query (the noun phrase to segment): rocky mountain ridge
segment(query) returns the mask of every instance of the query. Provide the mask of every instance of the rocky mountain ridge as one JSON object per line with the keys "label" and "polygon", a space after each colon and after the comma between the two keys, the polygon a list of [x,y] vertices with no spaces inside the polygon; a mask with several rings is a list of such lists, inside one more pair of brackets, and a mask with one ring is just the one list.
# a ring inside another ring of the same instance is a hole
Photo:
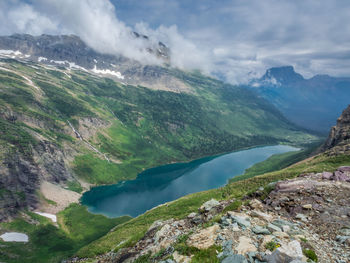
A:
{"label": "rocky mountain ridge", "polygon": [[184,84],[164,69],[169,61],[171,53],[170,49],[163,43],[159,42],[155,44],[150,41],[147,36],[133,32],[132,35],[135,39],[139,39],[145,43],[145,49],[151,56],[155,56],[159,61],[158,65],[149,65],[143,64],[138,61],[130,59],[120,54],[103,54],[91,48],[77,36],[73,35],[48,35],[34,36],[26,34],[16,34],[9,36],[0,36],[0,57],[14,58],[19,60],[28,61],[39,63],[50,66],[82,70],[101,76],[105,76],[124,83],[135,85],[140,85],[151,88],[156,89],[168,90],[176,92],[188,92],[191,88]]}

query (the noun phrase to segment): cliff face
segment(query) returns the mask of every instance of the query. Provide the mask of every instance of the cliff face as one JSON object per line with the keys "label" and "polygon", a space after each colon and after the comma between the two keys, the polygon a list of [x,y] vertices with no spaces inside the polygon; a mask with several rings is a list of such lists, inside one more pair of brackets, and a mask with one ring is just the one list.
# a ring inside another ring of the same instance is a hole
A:
{"label": "cliff face", "polygon": [[325,151],[329,154],[332,155],[336,155],[344,153],[349,153],[350,151],[350,104],[343,112],[341,116],[338,118],[336,126],[332,127],[329,135],[327,140],[323,146],[322,145],[321,151]]}

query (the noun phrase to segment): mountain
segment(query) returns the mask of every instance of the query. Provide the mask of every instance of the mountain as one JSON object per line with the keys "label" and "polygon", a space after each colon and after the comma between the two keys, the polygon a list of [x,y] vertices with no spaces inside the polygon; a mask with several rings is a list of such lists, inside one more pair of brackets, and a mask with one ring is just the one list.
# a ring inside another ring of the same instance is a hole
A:
{"label": "mountain", "polygon": [[263,75],[259,81],[260,82],[268,84],[269,83],[275,85],[287,85],[292,83],[296,83],[304,80],[303,76],[295,72],[293,67],[291,66],[286,66],[282,67],[276,67],[268,69],[264,75]]}
{"label": "mountain", "polygon": [[[74,201],[78,201],[81,191],[93,185],[108,184],[135,178],[142,170],[163,164],[194,159],[258,145],[283,143],[298,144],[313,141],[316,137],[301,131],[283,117],[275,107],[249,90],[227,84],[197,73],[185,72],[165,66],[144,66],[121,56],[117,57],[97,53],[89,48],[76,36],[47,36],[33,37],[26,34],[0,38],[1,55],[0,64],[0,158],[1,162],[0,175],[1,198],[0,205],[0,222],[14,217],[21,211],[42,209],[56,213]],[[58,198],[51,192],[60,192],[67,198]]]}
{"label": "mountain", "polygon": [[269,68],[264,75],[259,79],[252,80],[250,84],[245,87],[256,91],[264,98],[272,103],[290,120],[296,124],[308,129],[324,133],[328,131],[330,127],[334,125],[334,121],[340,114],[343,109],[349,103],[350,95],[350,78],[335,77],[331,77],[327,75],[317,75],[307,80],[301,75],[295,72],[292,66]]}
{"label": "mountain", "polygon": [[[23,61],[38,62],[50,66],[60,66],[72,69],[79,69],[85,71],[89,71],[112,78],[127,84],[148,86],[149,88],[175,91],[183,91],[189,88],[175,77],[167,73],[163,67],[152,65],[143,64],[135,60],[129,59],[122,55],[113,55],[100,53],[87,46],[78,36],[72,35],[48,35],[34,36],[26,34],[16,34],[9,36],[0,36],[0,54],[4,57],[21,59]],[[133,35],[136,39],[141,38],[145,43],[146,51],[165,63],[169,60],[170,54],[169,48],[161,42],[155,44],[149,41],[148,37],[134,32]]]}

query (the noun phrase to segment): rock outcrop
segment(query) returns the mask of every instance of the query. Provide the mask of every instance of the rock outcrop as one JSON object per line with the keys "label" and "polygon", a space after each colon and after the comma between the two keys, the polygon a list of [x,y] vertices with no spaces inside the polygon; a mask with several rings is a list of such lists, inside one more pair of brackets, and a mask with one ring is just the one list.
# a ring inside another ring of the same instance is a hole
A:
{"label": "rock outcrop", "polygon": [[336,126],[332,127],[329,135],[327,140],[323,146],[321,147],[320,151],[325,151],[330,155],[336,155],[350,152],[350,104],[343,112],[341,116],[338,118]]}

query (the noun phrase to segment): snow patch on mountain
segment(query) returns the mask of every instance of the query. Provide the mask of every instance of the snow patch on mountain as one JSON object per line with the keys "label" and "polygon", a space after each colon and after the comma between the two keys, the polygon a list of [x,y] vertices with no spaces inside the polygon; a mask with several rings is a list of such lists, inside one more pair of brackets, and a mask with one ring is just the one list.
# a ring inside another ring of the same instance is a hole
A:
{"label": "snow patch on mountain", "polygon": [[117,71],[113,71],[108,69],[103,70],[97,69],[96,64],[92,70],[92,72],[97,73],[95,74],[111,75],[116,77],[120,79],[124,79],[124,77],[121,73]]}
{"label": "snow patch on mountain", "polygon": [[8,242],[28,242],[29,240],[28,235],[22,233],[14,232],[9,232],[2,234],[0,237],[3,241]]}
{"label": "snow patch on mountain", "polygon": [[49,60],[45,57],[38,57],[38,62],[46,61]]}
{"label": "snow patch on mountain", "polygon": [[62,61],[50,60],[50,63],[53,63],[65,66],[67,66],[71,69],[75,69],[85,71],[87,72],[88,70],[83,67],[82,67],[78,65],[73,62],[67,61],[68,60]]}
{"label": "snow patch on mountain", "polygon": [[34,212],[37,214],[44,217],[49,218],[52,222],[56,223],[57,222],[57,218],[56,215],[42,212]]}

